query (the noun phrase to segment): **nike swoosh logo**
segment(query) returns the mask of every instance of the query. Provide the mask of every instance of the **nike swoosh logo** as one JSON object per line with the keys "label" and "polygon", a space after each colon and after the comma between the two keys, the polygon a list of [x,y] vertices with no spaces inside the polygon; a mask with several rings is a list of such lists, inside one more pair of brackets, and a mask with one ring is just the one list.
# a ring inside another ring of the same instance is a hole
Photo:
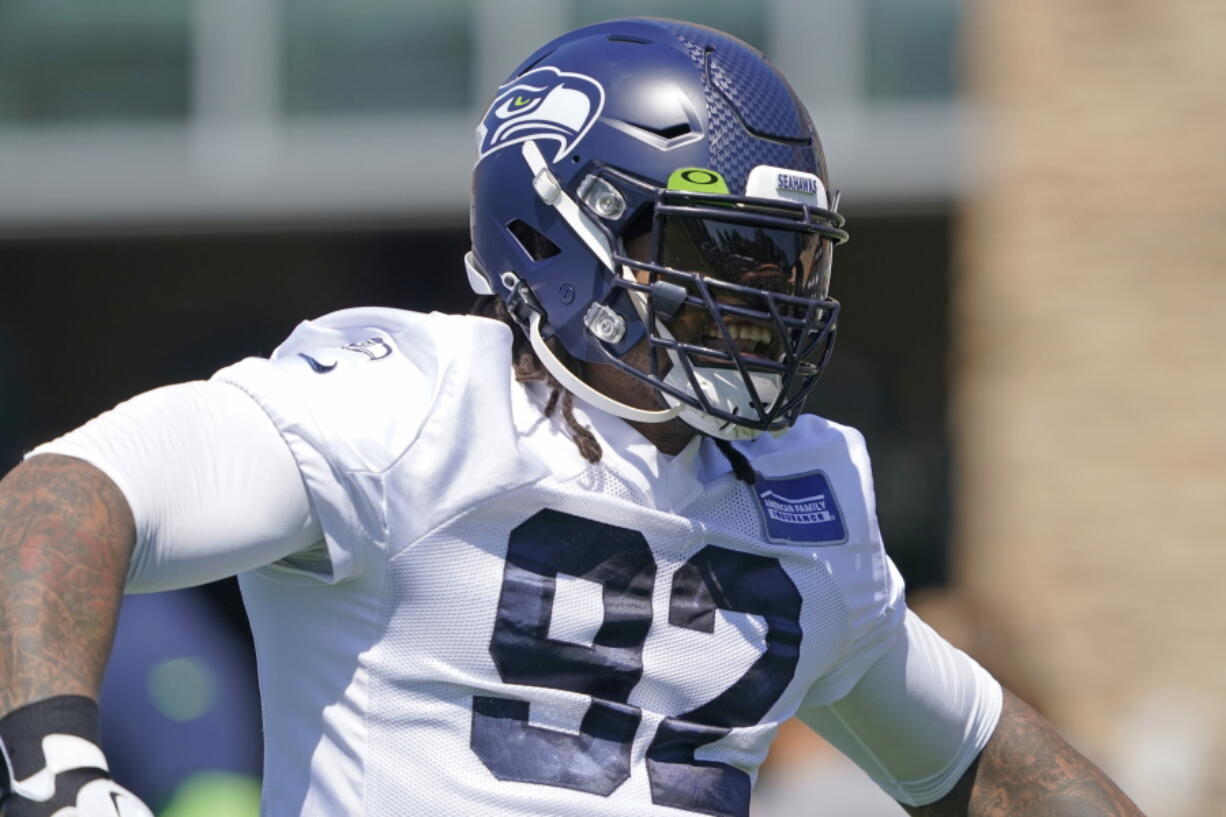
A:
{"label": "nike swoosh logo", "polygon": [[330,364],[323,364],[311,356],[304,353],[299,353],[299,357],[306,361],[313,371],[321,374],[325,374],[335,369],[338,364],[334,362]]}
{"label": "nike swoosh logo", "polygon": [[148,814],[147,808],[130,793],[125,791],[121,792],[112,790],[110,795],[117,817],[142,817],[142,815]]}

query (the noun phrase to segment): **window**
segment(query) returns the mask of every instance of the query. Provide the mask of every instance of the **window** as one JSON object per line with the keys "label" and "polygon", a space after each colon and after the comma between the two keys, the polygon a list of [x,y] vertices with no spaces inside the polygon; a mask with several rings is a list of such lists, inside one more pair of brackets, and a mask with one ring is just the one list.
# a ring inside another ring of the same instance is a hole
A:
{"label": "window", "polygon": [[671,18],[713,27],[733,35],[764,51],[767,47],[765,17],[762,4],[738,0],[719,2],[715,0],[621,0],[615,4],[597,0],[575,0],[573,19],[574,27],[622,17],[642,16]]}
{"label": "window", "polygon": [[103,2],[56,0],[4,0],[0,5],[0,124],[34,124],[66,122],[184,120],[189,106],[189,10],[187,0],[107,0]]}
{"label": "window", "polygon": [[282,82],[282,108],[288,115],[389,113],[468,110],[474,105],[472,85],[473,43],[472,0],[346,0],[299,0],[283,5]]}
{"label": "window", "polygon": [[865,0],[862,7],[866,16],[866,93],[874,100],[939,98],[952,96],[956,91],[956,44],[962,4],[959,0]]}

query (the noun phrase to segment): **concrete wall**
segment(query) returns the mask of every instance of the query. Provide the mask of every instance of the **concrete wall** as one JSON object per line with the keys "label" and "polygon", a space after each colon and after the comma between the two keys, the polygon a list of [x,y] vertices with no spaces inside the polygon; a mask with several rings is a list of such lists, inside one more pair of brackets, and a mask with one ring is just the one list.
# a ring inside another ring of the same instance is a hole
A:
{"label": "concrete wall", "polygon": [[980,139],[981,184],[960,215],[959,269],[954,282],[952,430],[958,451],[955,539],[959,588],[1020,666],[1019,681],[1081,748],[1109,767],[1152,817],[1226,814],[1226,309],[1226,4],[1209,0],[1084,2],[981,0],[972,4],[965,42],[970,93],[987,113]]}

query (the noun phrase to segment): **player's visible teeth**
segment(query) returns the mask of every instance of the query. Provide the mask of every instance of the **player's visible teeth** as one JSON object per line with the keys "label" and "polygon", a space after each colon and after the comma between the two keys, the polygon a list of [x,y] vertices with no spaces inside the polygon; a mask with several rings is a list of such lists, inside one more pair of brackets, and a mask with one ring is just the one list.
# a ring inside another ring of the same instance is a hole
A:
{"label": "player's visible teeth", "polygon": [[[735,323],[728,325],[728,332],[732,339],[747,344],[760,345],[765,346],[770,344],[772,335],[771,330],[766,327],[749,323]],[[718,329],[712,328],[707,336],[717,341],[723,339]]]}
{"label": "player's visible teeth", "polygon": [[764,327],[751,324],[734,324],[731,328],[733,337],[736,339],[756,342],[766,342],[769,338],[769,331]]}

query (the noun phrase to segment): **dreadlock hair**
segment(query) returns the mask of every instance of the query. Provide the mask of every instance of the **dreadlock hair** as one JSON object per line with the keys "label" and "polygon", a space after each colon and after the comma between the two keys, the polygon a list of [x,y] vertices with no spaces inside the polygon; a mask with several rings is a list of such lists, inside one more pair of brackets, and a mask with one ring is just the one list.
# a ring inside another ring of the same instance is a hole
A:
{"label": "dreadlock hair", "polygon": [[746,456],[734,447],[729,440],[715,438],[716,445],[729,462],[737,479],[749,485],[754,485],[756,481],[756,473]]}
{"label": "dreadlock hair", "polygon": [[[470,314],[500,321],[511,328],[513,337],[511,354],[514,375],[517,382],[543,382],[552,390],[541,413],[550,418],[560,405],[562,416],[578,450],[585,460],[594,464],[600,461],[603,455],[602,447],[590,428],[580,424],[574,415],[574,395],[557,381],[538,359],[522,329],[511,315],[502,299],[495,295],[479,295],[470,311]],[[756,474],[748,459],[728,441],[716,438],[716,445],[729,462],[737,479],[749,485],[756,484]]]}
{"label": "dreadlock hair", "polygon": [[587,462],[595,464],[603,457],[602,447],[590,428],[580,424],[574,414],[574,396],[559,383],[537,358],[527,338],[519,325],[510,314],[502,300],[495,295],[479,295],[470,311],[471,314],[500,321],[511,328],[513,337],[511,357],[515,379],[519,382],[544,382],[550,389],[550,395],[541,413],[550,418],[560,405],[563,419],[579,452]]}

